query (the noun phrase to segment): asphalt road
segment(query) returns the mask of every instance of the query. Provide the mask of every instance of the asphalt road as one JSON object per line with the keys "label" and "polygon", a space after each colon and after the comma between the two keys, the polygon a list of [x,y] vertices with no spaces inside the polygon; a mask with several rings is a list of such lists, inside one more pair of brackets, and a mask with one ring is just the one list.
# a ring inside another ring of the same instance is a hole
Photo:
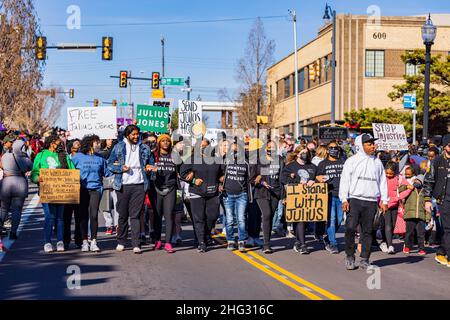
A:
{"label": "asphalt road", "polygon": [[[344,266],[344,253],[332,256],[317,243],[311,241],[312,254],[303,257],[292,250],[293,239],[275,238],[272,247],[277,251],[271,255],[264,255],[258,250],[252,250],[245,253],[229,252],[220,243],[223,239],[217,238],[218,245],[205,254],[198,254],[192,245],[192,228],[188,225],[183,226],[183,244],[175,249],[177,253],[170,255],[162,251],[151,251],[150,246],[145,246],[143,255],[134,255],[130,250],[120,253],[115,251],[116,242],[113,236],[106,236],[102,231],[99,236],[100,253],[83,253],[75,249],[61,253],[43,254],[43,214],[35,188],[32,188],[24,212],[18,240],[13,243],[6,241],[6,245],[11,247],[6,254],[0,254],[0,300],[13,299],[110,299],[215,300],[279,300],[392,299],[448,299],[450,292],[449,280],[450,268],[437,264],[434,260],[433,248],[428,248],[431,253],[423,258],[414,253],[407,257],[403,254],[387,255],[379,251],[374,252],[371,259],[376,268],[370,272],[361,270],[347,271]],[[72,270],[81,270],[79,288],[73,288],[77,283]],[[341,233],[338,238],[342,249],[343,238]],[[396,243],[397,252],[401,250],[402,244]]]}

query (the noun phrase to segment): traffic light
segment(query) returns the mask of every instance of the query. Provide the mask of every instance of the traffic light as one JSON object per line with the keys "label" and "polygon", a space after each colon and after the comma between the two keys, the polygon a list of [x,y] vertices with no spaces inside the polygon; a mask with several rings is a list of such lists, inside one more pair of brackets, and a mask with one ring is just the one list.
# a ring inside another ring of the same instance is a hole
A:
{"label": "traffic light", "polygon": [[318,60],[317,59],[315,67],[316,77],[319,77],[320,79],[321,71],[321,62],[322,61]]}
{"label": "traffic light", "polygon": [[308,68],[309,70],[309,80],[314,82],[316,79],[316,71],[314,65],[315,64],[311,64],[311,66],[310,64]]}
{"label": "traffic light", "polygon": [[117,105],[117,100],[113,100],[112,102],[112,106],[116,107]]}
{"label": "traffic light", "polygon": [[110,61],[113,60],[113,38],[111,37],[103,37],[102,42],[102,60],[106,60]]}
{"label": "traffic light", "polygon": [[99,103],[99,100],[98,99],[94,99],[94,107],[98,107]]}
{"label": "traffic light", "polygon": [[72,99],[74,98],[74,89],[70,89],[69,92],[69,98]]}
{"label": "traffic light", "polygon": [[158,72],[153,72],[152,75],[152,89],[159,89],[160,87],[160,73]]}
{"label": "traffic light", "polygon": [[121,71],[120,74],[120,80],[119,87],[122,88],[127,88],[128,82],[128,72],[126,71]]}
{"label": "traffic light", "polygon": [[46,37],[44,37],[40,36],[36,38],[36,46],[35,51],[37,61],[38,60],[46,60],[46,52],[47,42]]}

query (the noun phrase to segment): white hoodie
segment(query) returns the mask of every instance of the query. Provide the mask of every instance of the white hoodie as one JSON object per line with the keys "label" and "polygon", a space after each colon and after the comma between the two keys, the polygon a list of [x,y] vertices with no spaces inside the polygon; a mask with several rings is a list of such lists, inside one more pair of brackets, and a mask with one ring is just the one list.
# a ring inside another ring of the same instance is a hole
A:
{"label": "white hoodie", "polygon": [[383,204],[388,204],[388,191],[386,177],[382,161],[374,156],[367,155],[364,151],[362,143],[362,136],[358,136],[355,141],[357,153],[345,162],[341,176],[339,191],[339,197],[342,202],[346,202],[352,198],[366,201],[377,202],[380,198]]}

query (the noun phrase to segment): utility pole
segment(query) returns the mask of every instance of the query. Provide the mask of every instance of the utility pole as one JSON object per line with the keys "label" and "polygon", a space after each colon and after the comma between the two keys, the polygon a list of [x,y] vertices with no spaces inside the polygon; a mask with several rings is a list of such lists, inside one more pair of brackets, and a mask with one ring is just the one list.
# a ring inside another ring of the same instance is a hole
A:
{"label": "utility pole", "polygon": [[[129,103],[128,101],[129,108],[132,104],[132,82],[130,78],[131,78],[132,74],[132,73],[130,70],[128,74],[129,76],[129,84],[128,82],[129,90]],[[134,118],[134,107],[133,105],[132,114],[133,120]]]}
{"label": "utility pole", "polygon": [[295,135],[295,141],[299,136],[299,105],[298,84],[298,66],[297,45],[297,20],[296,11],[294,10],[288,10],[291,15],[293,19],[294,35],[294,49],[295,71],[295,94],[296,114]]}
{"label": "utility pole", "polygon": [[[165,39],[163,35],[161,35],[161,39],[162,53],[162,76],[164,79],[165,75]],[[162,87],[163,93],[165,93],[165,88],[164,86]]]}

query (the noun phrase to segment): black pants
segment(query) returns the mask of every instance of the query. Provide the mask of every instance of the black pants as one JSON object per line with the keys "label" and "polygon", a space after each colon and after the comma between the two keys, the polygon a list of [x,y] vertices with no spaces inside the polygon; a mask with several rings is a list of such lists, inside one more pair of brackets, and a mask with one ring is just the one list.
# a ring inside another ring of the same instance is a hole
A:
{"label": "black pants", "polygon": [[396,222],[398,213],[398,208],[391,208],[393,209],[388,209],[388,210],[384,216],[384,227],[381,231],[383,240],[383,242],[386,242],[388,247],[392,246],[393,234],[395,227]]}
{"label": "black pants", "polygon": [[372,234],[374,218],[378,208],[378,206],[376,202],[365,201],[356,199],[350,199],[349,203],[350,209],[347,215],[346,221],[345,240],[345,247],[346,255],[350,257],[354,257],[356,248],[355,239],[356,230],[358,225],[361,224],[361,241],[362,247],[361,258],[366,259],[370,258],[372,240],[373,234]]}
{"label": "black pants", "polygon": [[81,232],[82,240],[88,240],[88,227],[90,222],[91,239],[97,239],[98,223],[98,216],[99,206],[102,194],[101,192],[94,190],[90,190],[81,188],[80,193],[80,204],[79,208],[80,214],[80,228]]}
{"label": "black pants", "polygon": [[416,230],[417,236],[418,246],[419,250],[425,250],[425,221],[418,219],[407,219],[406,221],[405,219],[406,225],[405,246],[408,248],[412,249],[414,244],[414,236]]}
{"label": "black pants", "polygon": [[145,199],[145,192],[143,184],[138,184],[134,185],[123,185],[121,190],[116,192],[118,200],[117,203],[117,208],[119,216],[118,223],[118,231],[117,235],[118,243],[125,246],[128,236],[128,225],[129,227],[128,219],[130,219],[131,229],[131,238],[133,247],[140,247],[140,215]]}
{"label": "black pants", "polygon": [[262,214],[260,209],[257,203],[257,201],[253,201],[252,203],[248,203],[247,210],[248,224],[247,229],[248,227],[248,236],[254,238],[259,238],[261,230]]}
{"label": "black pants", "polygon": [[[156,190],[153,184],[152,183],[147,193],[150,203],[152,211],[148,210],[146,211],[145,220],[145,229],[148,230],[153,229],[150,233],[150,235],[152,243],[156,242],[155,234],[155,230],[156,208]],[[142,233],[145,230],[141,230]]]}
{"label": "black pants", "polygon": [[212,197],[190,198],[192,213],[193,215],[195,232],[198,238],[198,241],[207,243],[207,239],[211,234],[212,229],[215,225],[216,222],[219,215],[219,209],[220,201],[218,196]]}
{"label": "black pants", "polygon": [[72,239],[71,234],[71,230],[72,218],[74,215],[75,223],[75,232],[74,237],[75,243],[78,247],[82,245],[81,226],[80,222],[81,218],[80,214],[79,205],[77,204],[65,204],[64,209],[64,236],[63,241],[65,245],[69,245]]}
{"label": "black pants", "polygon": [[164,215],[166,227],[165,239],[167,244],[171,242],[174,221],[174,217],[173,213],[176,201],[176,187],[165,196],[163,196],[157,193],[156,196],[156,207],[154,211],[154,236],[156,241],[161,241],[162,225],[162,220]]}
{"label": "black pants", "polygon": [[264,246],[268,246],[270,242],[272,227],[274,215],[278,207],[279,199],[275,197],[271,196],[267,199],[256,199],[257,203],[262,215],[262,223],[264,242]]}
{"label": "black pants", "polygon": [[438,249],[436,253],[440,255],[447,255],[450,259],[450,201],[446,200],[446,201],[439,205],[440,215],[441,224],[442,224],[443,233],[441,241],[441,245]]}
{"label": "black pants", "polygon": [[190,199],[184,199],[183,202],[190,218],[192,222],[193,227],[194,239],[194,244],[199,242],[195,231],[195,225],[193,216],[192,211]]}
{"label": "black pants", "polygon": [[298,223],[293,223],[293,228],[295,231],[296,239],[301,245],[305,245],[306,243],[306,239],[305,232],[308,225],[308,222],[296,222]]}

